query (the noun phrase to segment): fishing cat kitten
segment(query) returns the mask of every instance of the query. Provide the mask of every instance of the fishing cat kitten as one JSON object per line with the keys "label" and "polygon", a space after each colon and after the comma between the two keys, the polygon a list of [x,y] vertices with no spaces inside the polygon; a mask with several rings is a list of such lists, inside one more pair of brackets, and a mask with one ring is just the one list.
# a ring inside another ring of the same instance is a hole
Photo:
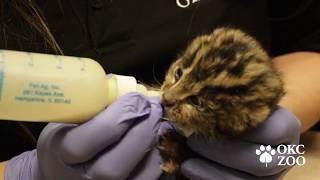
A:
{"label": "fishing cat kitten", "polygon": [[[172,64],[167,73],[163,84],[161,88],[162,94],[162,99],[168,119],[176,124],[184,133],[187,136],[194,133],[202,135],[210,139],[229,138],[235,137],[251,128],[255,127],[265,120],[276,107],[280,99],[284,93],[283,83],[278,72],[274,67],[269,56],[255,39],[247,34],[237,29],[227,28],[218,28],[208,35],[203,35],[196,38],[187,48],[181,57],[180,57]],[[183,160],[187,155],[183,146],[185,139],[171,130],[161,138],[159,148],[166,161],[162,169],[168,173],[176,171]]]}

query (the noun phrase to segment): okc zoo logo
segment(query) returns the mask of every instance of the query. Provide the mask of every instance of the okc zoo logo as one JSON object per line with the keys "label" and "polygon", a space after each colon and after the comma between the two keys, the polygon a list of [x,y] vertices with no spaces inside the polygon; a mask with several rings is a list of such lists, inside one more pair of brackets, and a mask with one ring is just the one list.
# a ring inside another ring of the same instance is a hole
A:
{"label": "okc zoo logo", "polygon": [[[279,160],[278,164],[276,165],[281,166],[287,166],[285,165],[291,166],[296,165],[296,164],[300,166],[304,165],[306,162],[305,156],[301,156],[306,152],[302,149],[304,149],[304,145],[300,144],[301,145],[279,145],[276,150],[274,149],[269,145],[265,146],[261,145],[259,149],[256,149],[256,155],[259,156],[259,160],[260,162],[265,164],[266,168],[268,165],[268,163],[270,163],[275,159]],[[277,156],[274,155],[278,154],[277,155]]]}
{"label": "okc zoo logo", "polygon": [[261,144],[260,149],[256,149],[256,155],[260,156],[259,157],[259,160],[261,163],[265,163],[266,166],[266,168],[268,163],[272,162],[272,156],[275,155],[276,151],[274,149],[273,150],[269,144],[267,147],[266,147],[262,145]]}

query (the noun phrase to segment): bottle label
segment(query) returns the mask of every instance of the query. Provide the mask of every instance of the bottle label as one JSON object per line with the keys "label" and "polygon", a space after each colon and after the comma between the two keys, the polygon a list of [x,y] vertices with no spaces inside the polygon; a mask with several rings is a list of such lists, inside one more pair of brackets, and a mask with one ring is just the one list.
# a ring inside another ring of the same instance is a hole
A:
{"label": "bottle label", "polygon": [[55,83],[54,84],[50,83],[29,82],[26,87],[22,87],[20,92],[22,93],[17,96],[15,96],[15,101],[25,102],[30,103],[39,103],[60,104],[71,104],[71,98],[68,98],[59,84]]}

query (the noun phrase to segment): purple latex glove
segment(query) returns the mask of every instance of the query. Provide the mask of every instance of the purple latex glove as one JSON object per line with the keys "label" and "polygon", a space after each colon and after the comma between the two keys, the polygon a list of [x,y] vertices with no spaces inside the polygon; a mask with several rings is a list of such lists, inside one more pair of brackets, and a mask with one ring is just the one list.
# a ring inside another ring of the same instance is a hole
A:
{"label": "purple latex glove", "polygon": [[142,96],[136,93],[129,93],[118,100],[91,120],[81,125],[50,123],[43,131],[38,141],[37,150],[26,152],[10,160],[7,166],[5,174],[5,180],[107,180],[137,179],[156,180],[161,176],[162,172],[160,167],[162,160],[156,146],[158,139],[159,133],[168,128],[166,124],[163,123],[159,120],[162,115],[162,108],[158,99],[149,100]]}
{"label": "purple latex glove", "polygon": [[300,137],[300,121],[290,112],[283,108],[279,107],[265,122],[255,129],[245,134],[238,139],[219,141],[208,141],[204,138],[193,136],[188,139],[188,144],[191,149],[204,158],[192,158],[185,161],[182,165],[181,170],[184,176],[188,177],[189,179],[206,180],[224,179],[233,180],[249,180],[264,179],[268,180],[281,178],[288,167],[286,166],[277,166],[279,159],[273,158],[272,162],[266,168],[264,163],[260,163],[259,158],[256,154],[256,149],[259,149],[260,145],[270,145],[274,148],[281,144],[293,144],[298,145]]}

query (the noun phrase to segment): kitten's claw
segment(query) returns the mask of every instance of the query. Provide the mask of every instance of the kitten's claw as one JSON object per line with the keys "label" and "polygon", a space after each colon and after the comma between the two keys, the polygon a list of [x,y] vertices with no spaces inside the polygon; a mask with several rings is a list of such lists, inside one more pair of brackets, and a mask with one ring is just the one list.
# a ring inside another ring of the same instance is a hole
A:
{"label": "kitten's claw", "polygon": [[160,144],[157,148],[160,150],[162,150],[162,151],[166,149],[165,146],[161,145]]}
{"label": "kitten's claw", "polygon": [[165,172],[169,174],[171,174],[177,171],[178,171],[179,167],[177,163],[175,163],[172,161],[169,161],[165,162],[162,166],[161,164],[161,169]]}

